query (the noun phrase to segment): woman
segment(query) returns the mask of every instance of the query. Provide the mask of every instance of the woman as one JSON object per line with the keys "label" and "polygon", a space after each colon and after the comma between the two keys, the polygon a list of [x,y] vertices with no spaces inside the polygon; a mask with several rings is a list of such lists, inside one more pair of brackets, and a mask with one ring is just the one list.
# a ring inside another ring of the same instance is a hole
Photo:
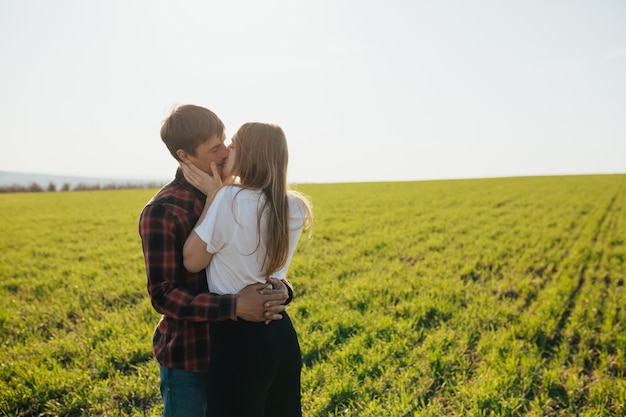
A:
{"label": "woman", "polygon": [[[195,228],[185,243],[183,252],[185,268],[193,272],[206,267],[209,291],[218,294],[235,294],[250,283],[265,282],[269,277],[284,278],[303,229],[311,225],[312,215],[309,203],[302,195],[288,189],[286,176],[288,160],[287,141],[280,126],[260,123],[246,123],[234,135],[223,173],[239,178],[239,184],[224,185],[214,196],[207,196],[207,204]],[[296,333],[287,313],[282,313],[284,319],[265,323],[227,320],[211,327],[211,345],[209,401],[210,416],[301,416],[300,389],[301,355]],[[202,183],[214,180],[188,164],[182,166],[187,178],[196,187],[203,190]]]}

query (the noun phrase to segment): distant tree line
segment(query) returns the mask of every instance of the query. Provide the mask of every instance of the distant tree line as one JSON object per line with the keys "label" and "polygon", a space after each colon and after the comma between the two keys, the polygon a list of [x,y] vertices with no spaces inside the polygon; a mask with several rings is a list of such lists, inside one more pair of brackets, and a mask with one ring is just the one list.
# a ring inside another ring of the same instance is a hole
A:
{"label": "distant tree line", "polygon": [[133,183],[123,183],[95,184],[79,183],[73,186],[69,183],[64,183],[59,189],[54,182],[50,182],[46,188],[35,182],[34,182],[29,185],[23,185],[17,184],[0,186],[0,193],[15,193],[38,192],[53,192],[60,191],[62,192],[77,191],[110,190],[125,189],[137,189],[160,188],[165,184],[159,182]]}

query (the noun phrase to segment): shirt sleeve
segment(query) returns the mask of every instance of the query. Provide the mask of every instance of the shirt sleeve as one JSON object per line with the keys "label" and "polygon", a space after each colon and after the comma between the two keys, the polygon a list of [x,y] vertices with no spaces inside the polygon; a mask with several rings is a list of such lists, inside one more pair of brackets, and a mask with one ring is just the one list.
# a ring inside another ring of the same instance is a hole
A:
{"label": "shirt sleeve", "polygon": [[232,240],[236,230],[236,222],[233,211],[233,187],[222,187],[217,193],[203,221],[194,229],[200,238],[207,244],[206,248],[207,252],[214,254],[220,251],[226,244]]}
{"label": "shirt sleeve", "polygon": [[193,273],[186,271],[182,263],[182,249],[186,236],[180,221],[181,213],[174,213],[165,206],[156,204],[146,206],[140,217],[139,228],[145,260],[148,283],[148,291],[155,310],[166,316],[180,320],[203,321],[221,319],[236,319],[236,296],[232,295],[217,296],[208,292],[205,272]]}

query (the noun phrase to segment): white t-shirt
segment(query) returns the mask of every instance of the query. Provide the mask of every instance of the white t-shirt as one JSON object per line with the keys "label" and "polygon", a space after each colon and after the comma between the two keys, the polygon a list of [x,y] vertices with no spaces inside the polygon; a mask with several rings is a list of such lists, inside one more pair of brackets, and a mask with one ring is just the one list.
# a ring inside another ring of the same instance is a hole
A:
{"label": "white t-shirt", "polygon": [[[266,251],[265,238],[258,239],[257,222],[259,207],[266,201],[262,191],[250,190],[231,185],[222,187],[217,193],[203,221],[194,229],[200,238],[207,243],[206,250],[214,255],[207,269],[207,279],[210,292],[218,294],[235,294],[248,285],[254,283],[265,283],[266,277],[262,275],[262,266]],[[287,262],[280,270],[273,273],[271,277],[286,278],[286,273],[302,231],[306,211],[301,201],[289,195],[290,229],[289,252]],[[267,222],[265,213],[262,218],[261,234],[264,238]]]}

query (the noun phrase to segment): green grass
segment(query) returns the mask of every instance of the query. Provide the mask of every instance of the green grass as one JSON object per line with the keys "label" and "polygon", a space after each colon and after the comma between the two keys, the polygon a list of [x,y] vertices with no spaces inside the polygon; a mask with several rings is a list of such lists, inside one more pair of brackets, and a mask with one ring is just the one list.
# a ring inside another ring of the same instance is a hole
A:
{"label": "green grass", "polygon": [[[626,175],[598,175],[385,183],[302,185],[297,187],[313,199],[316,220],[314,239],[301,242],[289,273],[297,294],[289,310],[298,331],[303,355],[303,404],[305,416],[621,416],[626,414],[626,323],[624,279],[626,272]],[[151,354],[151,335],[159,317],[150,306],[137,227],[138,213],[155,190],[117,190],[113,191],[0,195],[2,238],[0,242],[0,416],[27,415],[110,416],[161,415],[157,366]]]}

